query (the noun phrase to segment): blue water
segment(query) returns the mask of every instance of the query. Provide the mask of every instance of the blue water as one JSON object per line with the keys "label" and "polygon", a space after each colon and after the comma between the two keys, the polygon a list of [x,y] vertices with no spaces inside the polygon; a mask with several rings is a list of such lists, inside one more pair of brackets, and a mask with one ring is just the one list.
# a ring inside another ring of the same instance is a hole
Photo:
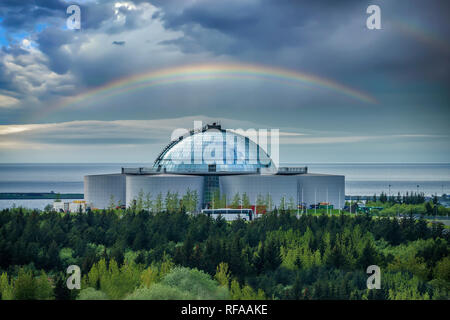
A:
{"label": "blue water", "polygon": [[[309,172],[317,173],[340,174],[346,176],[346,195],[371,195],[389,191],[389,185],[392,194],[421,191],[428,195],[450,193],[450,164],[358,164],[341,163],[337,164],[307,164]],[[44,192],[71,193],[83,193],[83,176],[91,174],[114,173],[120,172],[122,166],[127,167],[150,166],[150,164],[122,164],[0,164],[0,192]],[[33,208],[43,208],[53,200],[0,200],[0,209],[10,207],[13,203],[17,206],[21,206]]]}
{"label": "blue water", "polygon": [[422,191],[426,196],[446,194],[450,193],[450,163],[444,164],[361,164],[309,164],[308,167],[309,172],[319,173],[338,174],[345,175],[346,183],[346,195],[372,195],[376,193],[378,195],[382,192],[389,193],[389,184],[391,194]]}
{"label": "blue water", "polygon": [[83,193],[83,176],[93,174],[115,173],[120,172],[122,166],[143,166],[143,164],[0,164],[0,192],[50,192],[52,191],[62,193]]}
{"label": "blue water", "polygon": [[[94,164],[0,164],[0,192],[42,192],[69,193],[84,193],[83,180],[84,175],[94,174],[113,173],[120,172],[122,166],[128,167],[139,166],[149,166],[149,164]],[[40,199],[38,200],[0,200],[0,209],[9,208],[13,206],[30,208],[43,209],[46,205],[50,204],[54,201],[50,199]],[[68,202],[69,200],[63,200]]]}

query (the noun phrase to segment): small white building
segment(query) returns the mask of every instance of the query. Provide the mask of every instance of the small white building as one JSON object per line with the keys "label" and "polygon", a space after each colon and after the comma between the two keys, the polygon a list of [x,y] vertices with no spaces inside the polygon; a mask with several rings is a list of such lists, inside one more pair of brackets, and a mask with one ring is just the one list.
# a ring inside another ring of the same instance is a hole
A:
{"label": "small white building", "polygon": [[86,212],[86,201],[82,200],[75,200],[71,202],[57,201],[53,202],[53,209],[58,212],[69,212],[73,213],[80,212]]}

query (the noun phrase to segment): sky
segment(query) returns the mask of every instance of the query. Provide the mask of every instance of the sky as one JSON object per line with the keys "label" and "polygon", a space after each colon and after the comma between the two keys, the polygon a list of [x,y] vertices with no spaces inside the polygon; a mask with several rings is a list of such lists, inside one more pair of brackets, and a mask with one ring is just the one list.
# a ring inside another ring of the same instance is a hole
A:
{"label": "sky", "polygon": [[[355,162],[449,162],[450,110],[450,27],[448,22],[449,0],[369,0],[317,0],[313,1],[289,0],[186,0],[124,1],[2,0],[0,7],[0,163],[38,162],[83,162],[152,163],[177,128],[192,128],[195,121],[211,122],[218,121],[227,129],[280,129],[280,163]],[[381,29],[369,30],[366,25],[368,5],[379,5],[381,12]],[[80,30],[67,28],[67,6],[79,4],[81,21]]]}

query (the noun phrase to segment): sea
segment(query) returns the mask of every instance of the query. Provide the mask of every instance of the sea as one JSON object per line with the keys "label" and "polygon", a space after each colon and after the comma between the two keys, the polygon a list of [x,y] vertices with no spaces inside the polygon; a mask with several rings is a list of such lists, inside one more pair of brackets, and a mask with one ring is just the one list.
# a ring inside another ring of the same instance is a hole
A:
{"label": "sea", "polygon": [[[346,195],[357,196],[370,196],[384,192],[393,194],[411,192],[422,192],[427,196],[449,194],[450,190],[450,163],[409,163],[405,164],[395,163],[312,163],[305,164],[308,168],[308,172],[315,173],[334,174],[345,175],[346,183]],[[120,172],[122,167],[148,167],[152,164],[134,163],[101,163],[69,164],[65,163],[39,164],[28,163],[26,164],[0,164],[0,192],[32,192],[83,193],[83,176],[92,174],[115,173]],[[43,199],[41,200],[0,200],[0,209],[9,208],[13,206],[42,209],[48,204],[52,203],[52,199]]]}

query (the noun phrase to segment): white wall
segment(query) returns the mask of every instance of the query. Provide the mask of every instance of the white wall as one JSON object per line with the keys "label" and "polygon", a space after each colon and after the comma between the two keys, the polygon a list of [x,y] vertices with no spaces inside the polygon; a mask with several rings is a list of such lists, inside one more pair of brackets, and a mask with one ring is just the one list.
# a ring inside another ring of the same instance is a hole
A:
{"label": "white wall", "polygon": [[93,208],[101,209],[108,208],[110,204],[111,194],[114,198],[114,201],[117,205],[118,203],[125,204],[125,175],[119,174],[106,174],[104,175],[90,175],[84,177],[84,198],[88,204]]}
{"label": "white wall", "polygon": [[273,202],[273,207],[279,207],[283,195],[286,199],[286,206],[291,196],[295,203],[297,195],[297,176],[269,175],[231,175],[229,176],[221,176],[219,179],[221,193],[227,195],[227,203],[231,203],[232,200],[235,194],[239,192],[240,196],[245,192],[248,196],[251,204],[255,203],[256,199],[259,194],[265,198],[267,194],[270,194]]}
{"label": "white wall", "polygon": [[[345,202],[345,177],[338,175],[324,175],[307,174],[298,176],[299,186],[298,184],[300,203],[303,189],[303,200],[308,206],[318,202],[329,202],[337,209],[343,209]],[[327,195],[327,190],[328,192],[328,198]]]}
{"label": "white wall", "polygon": [[145,194],[150,193],[153,200],[161,193],[164,200],[168,190],[172,193],[178,192],[180,198],[185,195],[188,189],[192,191],[196,190],[199,198],[198,205],[198,209],[201,209],[201,205],[202,201],[204,180],[203,176],[177,175],[153,175],[147,176],[131,175],[127,175],[126,180],[126,203],[128,207],[133,200],[137,199],[141,190]]}
{"label": "white wall", "polygon": [[[327,189],[328,191],[328,201],[336,208],[343,208],[345,201],[345,177],[336,175],[303,174],[305,175],[232,175],[219,177],[220,193],[227,195],[227,203],[230,203],[237,192],[241,195],[246,192],[252,204],[256,202],[256,198],[260,193],[264,198],[268,193],[272,196],[273,205],[279,207],[283,195],[289,202],[290,196],[295,201],[302,202],[302,189],[303,191],[303,200],[308,206],[318,202],[327,202]],[[153,199],[161,192],[164,198],[168,191],[173,192],[178,192],[180,196],[184,195],[188,189],[197,191],[199,198],[199,210],[203,201],[204,176],[178,175],[130,175],[114,174],[112,175],[93,175],[84,177],[84,187],[85,199],[92,208],[107,208],[110,203],[110,198],[112,194],[116,203],[129,205],[132,200],[137,199],[140,191],[151,194]]]}
{"label": "white wall", "polygon": [[[254,204],[259,193],[264,197],[269,193],[271,195],[274,206],[279,207],[283,195],[288,203],[291,196],[294,201],[302,202],[302,188],[303,190],[303,200],[308,206],[315,203],[315,199],[319,202],[329,202],[336,208],[343,208],[345,201],[345,177],[336,175],[304,174],[306,175],[252,175],[220,176],[220,185],[221,193],[227,194],[227,202],[231,202],[234,196],[238,191],[241,196],[245,191],[249,197],[252,204]],[[328,191],[328,199],[327,196],[327,189]]]}

